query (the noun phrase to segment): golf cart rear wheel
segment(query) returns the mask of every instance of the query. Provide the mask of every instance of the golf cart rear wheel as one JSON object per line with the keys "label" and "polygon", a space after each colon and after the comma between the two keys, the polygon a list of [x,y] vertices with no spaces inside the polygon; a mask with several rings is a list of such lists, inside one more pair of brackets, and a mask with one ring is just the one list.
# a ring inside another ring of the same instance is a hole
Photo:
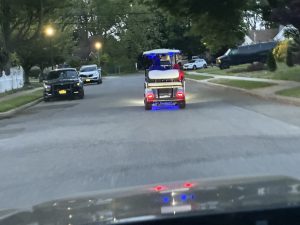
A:
{"label": "golf cart rear wheel", "polygon": [[150,103],[145,103],[145,110],[151,110],[152,108],[152,104],[151,103],[149,104]]}
{"label": "golf cart rear wheel", "polygon": [[178,105],[180,109],[184,109],[186,106],[186,102],[184,101],[180,102],[179,101]]}

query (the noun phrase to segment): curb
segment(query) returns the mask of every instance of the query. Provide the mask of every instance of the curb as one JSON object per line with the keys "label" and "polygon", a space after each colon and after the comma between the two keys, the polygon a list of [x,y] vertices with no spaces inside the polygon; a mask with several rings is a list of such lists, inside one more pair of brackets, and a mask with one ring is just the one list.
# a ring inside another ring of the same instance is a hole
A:
{"label": "curb", "polygon": [[252,91],[240,88],[228,86],[220,84],[217,84],[209,82],[209,80],[214,79],[216,78],[213,78],[205,80],[197,80],[189,78],[186,78],[186,80],[192,81],[207,85],[212,86],[213,86],[229,90],[233,90],[241,92],[247,94],[251,96],[257,97],[266,100],[274,100],[281,103],[286,104],[300,106],[300,98],[299,100],[297,99],[287,97],[279,96],[273,95],[275,96],[267,96],[256,93],[255,93]]}
{"label": "curb", "polygon": [[0,113],[0,119],[2,119],[9,118],[22,111],[39,103],[44,99],[42,98],[40,98],[31,102],[21,106],[14,109],[12,109],[6,112]]}

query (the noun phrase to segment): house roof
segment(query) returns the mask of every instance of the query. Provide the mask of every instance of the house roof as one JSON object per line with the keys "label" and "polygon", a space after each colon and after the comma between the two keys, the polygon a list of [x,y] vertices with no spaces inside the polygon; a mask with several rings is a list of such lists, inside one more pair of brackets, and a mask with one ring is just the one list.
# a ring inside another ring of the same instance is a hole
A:
{"label": "house roof", "polygon": [[253,30],[249,31],[248,36],[254,43],[266,42],[273,41],[275,36],[278,34],[279,30],[278,28],[276,29],[258,30]]}

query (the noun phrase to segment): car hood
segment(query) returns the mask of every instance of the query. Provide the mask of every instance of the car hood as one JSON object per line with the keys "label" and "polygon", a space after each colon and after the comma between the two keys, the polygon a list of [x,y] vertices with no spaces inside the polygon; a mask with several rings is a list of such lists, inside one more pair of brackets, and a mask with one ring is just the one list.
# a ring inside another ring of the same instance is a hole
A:
{"label": "car hood", "polygon": [[46,80],[44,81],[46,85],[47,84],[51,85],[54,84],[63,84],[61,85],[65,84],[76,83],[80,81],[79,79],[56,79],[54,80]]}
{"label": "car hood", "polygon": [[194,215],[206,215],[270,209],[300,206],[300,182],[293,178],[277,176],[275,177],[265,176],[263,177],[257,177],[226,179],[220,180],[199,180],[187,182],[180,182],[162,185],[147,186],[83,195],[79,197],[70,198],[52,201],[37,205],[28,211],[12,210],[0,211],[0,224],[10,225],[15,224],[48,224],[87,224],[95,222],[102,224],[116,223],[132,221],[141,221],[159,219],[167,217]]}

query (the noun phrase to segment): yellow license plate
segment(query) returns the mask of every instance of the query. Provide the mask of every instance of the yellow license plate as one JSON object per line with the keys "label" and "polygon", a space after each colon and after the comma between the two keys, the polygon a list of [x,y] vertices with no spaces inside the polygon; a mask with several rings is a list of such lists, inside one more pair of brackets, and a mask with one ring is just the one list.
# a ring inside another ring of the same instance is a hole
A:
{"label": "yellow license plate", "polygon": [[63,95],[67,93],[67,91],[65,90],[59,90],[59,94]]}
{"label": "yellow license plate", "polygon": [[90,82],[91,80],[90,79],[86,79],[86,82]]}

